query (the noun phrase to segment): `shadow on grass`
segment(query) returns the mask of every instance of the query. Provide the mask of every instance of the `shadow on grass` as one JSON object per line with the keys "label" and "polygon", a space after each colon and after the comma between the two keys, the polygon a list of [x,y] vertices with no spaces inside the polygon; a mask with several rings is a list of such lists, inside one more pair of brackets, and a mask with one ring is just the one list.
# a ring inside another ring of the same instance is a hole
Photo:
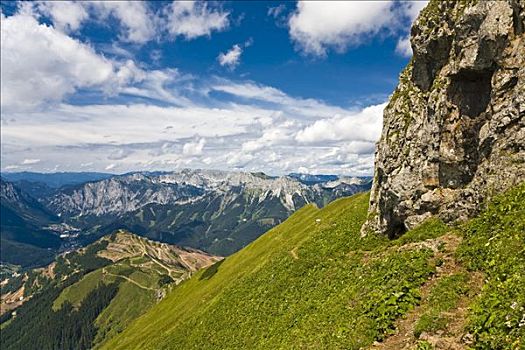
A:
{"label": "shadow on grass", "polygon": [[217,272],[220,266],[225,260],[226,259],[221,259],[223,260],[218,261],[206,269],[202,275],[200,276],[199,280],[208,280],[214,276]]}

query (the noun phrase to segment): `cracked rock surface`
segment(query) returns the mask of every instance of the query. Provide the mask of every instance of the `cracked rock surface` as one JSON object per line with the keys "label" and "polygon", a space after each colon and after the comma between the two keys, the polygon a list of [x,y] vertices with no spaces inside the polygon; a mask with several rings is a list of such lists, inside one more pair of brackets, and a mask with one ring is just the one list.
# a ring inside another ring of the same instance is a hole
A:
{"label": "cracked rock surface", "polygon": [[464,220],[476,214],[484,200],[525,180],[525,0],[489,1],[436,1],[432,0],[421,13],[411,29],[412,60],[400,76],[400,81],[384,112],[383,131],[376,150],[375,173],[370,202],[369,217],[361,232],[379,231],[394,237],[416,226],[433,214],[448,223]]}

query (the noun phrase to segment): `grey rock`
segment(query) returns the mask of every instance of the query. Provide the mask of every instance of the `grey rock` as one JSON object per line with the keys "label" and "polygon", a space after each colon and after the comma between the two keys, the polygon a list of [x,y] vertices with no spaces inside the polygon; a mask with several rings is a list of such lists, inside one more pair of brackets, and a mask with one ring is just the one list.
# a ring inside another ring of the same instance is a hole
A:
{"label": "grey rock", "polygon": [[372,188],[368,220],[362,229],[363,236],[372,230],[394,237],[416,226],[431,215],[438,216],[446,222],[464,221],[476,214],[485,200],[525,180],[525,2],[521,0],[491,1],[433,1],[428,4],[414,24],[411,33],[411,42],[414,54],[413,59],[400,76],[400,81],[384,112],[384,124],[381,138],[377,145],[374,182]]}

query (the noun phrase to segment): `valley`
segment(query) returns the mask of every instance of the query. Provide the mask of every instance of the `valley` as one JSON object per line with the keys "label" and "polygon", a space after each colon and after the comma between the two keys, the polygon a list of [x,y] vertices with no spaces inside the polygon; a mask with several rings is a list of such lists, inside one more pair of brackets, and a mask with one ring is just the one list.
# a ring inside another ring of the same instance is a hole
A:
{"label": "valley", "polygon": [[[77,310],[96,316],[89,324],[79,326],[78,332],[84,332],[87,328],[94,327],[88,345],[90,347],[122,331],[128,324],[162,299],[169,291],[201,269],[211,265],[223,258],[209,255],[194,249],[182,249],[178,247],[151,241],[124,231],[118,231],[76,251],[58,256],[53,263],[45,267],[13,274],[2,281],[2,302],[1,307],[2,327],[10,326],[2,333],[3,344],[9,347],[25,347],[15,335],[18,328],[26,329],[25,332],[32,332],[27,328],[28,318],[41,317],[53,317],[60,314],[67,318]],[[107,298],[105,304],[93,310],[85,301],[101,290],[109,288],[112,292]],[[54,342],[52,336],[40,333],[33,335],[47,347]],[[54,327],[50,332],[58,336],[65,331]],[[72,342],[81,341],[77,336],[70,335]],[[39,308],[39,312],[34,311],[35,306]]]}
{"label": "valley", "polygon": [[266,350],[280,349],[375,350],[525,350],[525,0],[383,1],[213,2],[2,2],[2,71],[2,121],[2,170],[0,183],[0,338],[2,350],[141,350],[145,349]]}

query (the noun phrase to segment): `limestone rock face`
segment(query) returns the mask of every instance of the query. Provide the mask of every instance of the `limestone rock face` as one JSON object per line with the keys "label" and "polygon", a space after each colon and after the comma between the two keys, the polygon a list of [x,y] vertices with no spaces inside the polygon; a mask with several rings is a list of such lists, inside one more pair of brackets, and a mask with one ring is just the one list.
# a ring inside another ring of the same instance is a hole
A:
{"label": "limestone rock face", "polygon": [[378,231],[394,237],[416,226],[432,214],[438,216],[447,223],[467,219],[476,213],[485,199],[525,180],[525,0],[489,1],[436,1],[432,0],[422,12],[412,27],[411,36],[413,59],[401,74],[399,84],[384,112],[384,123],[381,138],[377,145],[374,181],[371,194],[369,217],[361,232]]}

